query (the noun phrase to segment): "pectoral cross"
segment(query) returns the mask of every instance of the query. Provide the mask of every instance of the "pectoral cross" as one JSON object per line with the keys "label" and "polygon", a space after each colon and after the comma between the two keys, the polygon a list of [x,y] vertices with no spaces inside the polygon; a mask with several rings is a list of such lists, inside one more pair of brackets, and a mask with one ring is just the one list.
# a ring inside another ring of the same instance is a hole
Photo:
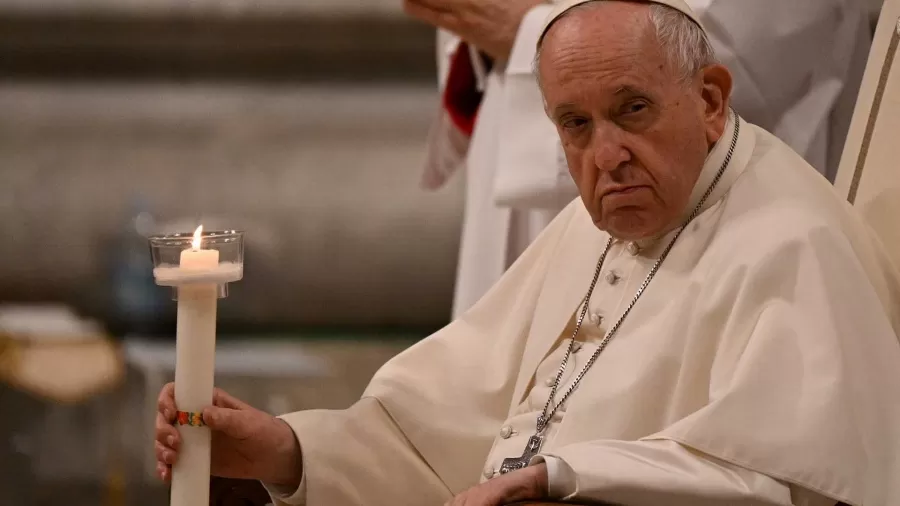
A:
{"label": "pectoral cross", "polygon": [[500,470],[500,474],[504,474],[527,467],[530,460],[537,454],[541,447],[543,440],[543,436],[535,435],[530,437],[523,453],[520,457],[507,458],[503,460]]}

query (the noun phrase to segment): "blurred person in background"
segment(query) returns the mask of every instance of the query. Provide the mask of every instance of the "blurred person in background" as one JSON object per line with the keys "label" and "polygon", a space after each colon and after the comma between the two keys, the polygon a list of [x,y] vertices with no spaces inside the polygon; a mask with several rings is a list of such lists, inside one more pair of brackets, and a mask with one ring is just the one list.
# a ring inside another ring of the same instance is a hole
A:
{"label": "blurred person in background", "polygon": [[[462,166],[467,167],[464,219],[452,315],[457,318],[479,300],[576,193],[554,128],[545,113],[533,69],[538,30],[553,4],[537,0],[404,0],[406,13],[438,28],[437,58],[442,105],[430,135],[423,187],[437,190]],[[734,74],[733,106],[747,121],[774,133],[833,182],[870,47],[869,4],[854,0],[686,0],[706,26],[718,58]]]}

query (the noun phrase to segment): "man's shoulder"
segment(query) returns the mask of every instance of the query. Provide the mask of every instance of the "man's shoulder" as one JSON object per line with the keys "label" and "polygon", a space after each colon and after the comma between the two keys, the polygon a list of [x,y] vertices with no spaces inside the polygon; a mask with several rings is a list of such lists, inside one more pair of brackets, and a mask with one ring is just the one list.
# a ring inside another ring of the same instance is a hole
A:
{"label": "man's shoulder", "polygon": [[773,213],[784,219],[779,228],[837,226],[849,219],[855,220],[856,212],[827,179],[782,141],[769,132],[756,127],[756,146],[748,168],[735,184],[730,193],[733,200],[745,205],[749,205],[761,212],[750,214],[759,218],[774,218]]}
{"label": "man's shoulder", "polygon": [[789,242],[809,243],[812,236],[829,237],[831,241],[850,242],[866,230],[865,225],[856,212],[834,189],[832,185],[798,155],[772,135],[762,131],[750,165],[735,183],[727,196],[718,236],[733,247],[759,251],[772,249]]}

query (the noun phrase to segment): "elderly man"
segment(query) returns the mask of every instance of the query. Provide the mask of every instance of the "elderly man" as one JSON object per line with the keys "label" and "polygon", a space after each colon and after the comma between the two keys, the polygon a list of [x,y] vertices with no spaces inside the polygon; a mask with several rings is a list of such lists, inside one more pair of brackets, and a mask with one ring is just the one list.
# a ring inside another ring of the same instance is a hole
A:
{"label": "elderly man", "polygon": [[[213,473],[262,480],[279,503],[319,505],[500,505],[522,500],[549,498],[635,505],[900,505],[900,400],[900,277],[858,216],[806,162],[773,136],[729,111],[732,74],[717,61],[700,24],[682,0],[639,2],[580,0],[561,5],[551,15],[539,44],[538,69],[548,114],[557,128],[580,199],[569,205],[484,299],[460,319],[393,359],[376,375],[361,400],[346,410],[297,412],[275,419],[220,392],[202,417],[213,431]],[[170,384],[161,392],[157,444],[160,472],[166,479],[177,456],[176,409]]]}
{"label": "elderly man", "polygon": [[[459,316],[480,299],[522,252],[578,192],[571,181],[553,126],[546,118],[532,70],[535,45],[543,21],[554,2],[542,0],[404,0],[409,14],[459,35],[464,42],[442,30],[438,50],[443,105],[430,138],[424,182],[427,188],[439,188],[461,165],[466,167],[466,199],[452,315]],[[833,181],[871,40],[866,4],[858,0],[686,0],[709,30],[709,38],[721,62],[730,68],[734,81],[732,104],[739,115],[779,137]]]}

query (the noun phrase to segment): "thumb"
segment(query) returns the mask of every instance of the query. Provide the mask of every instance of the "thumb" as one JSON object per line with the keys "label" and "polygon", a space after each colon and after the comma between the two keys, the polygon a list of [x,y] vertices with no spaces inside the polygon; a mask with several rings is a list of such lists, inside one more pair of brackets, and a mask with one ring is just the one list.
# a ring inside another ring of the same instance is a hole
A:
{"label": "thumb", "polygon": [[228,436],[236,438],[246,438],[249,434],[249,424],[246,418],[247,413],[244,411],[214,406],[209,406],[203,410],[202,416],[204,422],[211,430],[221,432]]}

